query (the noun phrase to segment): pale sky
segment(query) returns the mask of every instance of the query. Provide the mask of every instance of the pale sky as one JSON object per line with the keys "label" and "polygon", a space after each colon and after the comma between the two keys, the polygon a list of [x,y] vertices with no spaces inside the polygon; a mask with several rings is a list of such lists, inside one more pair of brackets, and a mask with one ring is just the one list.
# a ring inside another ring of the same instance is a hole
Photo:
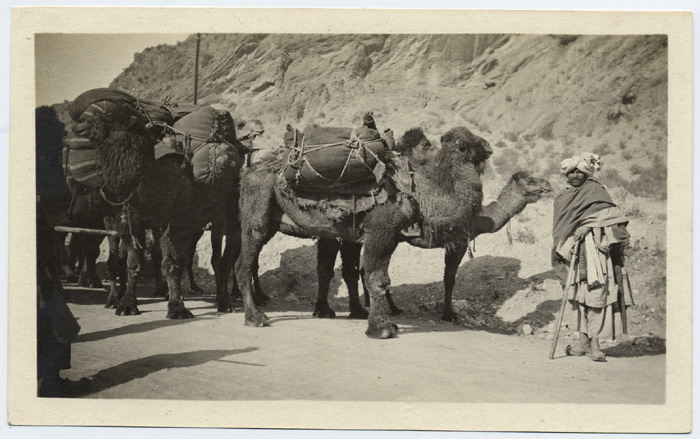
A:
{"label": "pale sky", "polygon": [[83,92],[95,88],[106,87],[127,67],[133,62],[135,53],[141,52],[146,48],[164,44],[174,44],[187,38],[188,34],[37,34],[35,42],[36,92],[36,106],[49,105],[73,99]]}

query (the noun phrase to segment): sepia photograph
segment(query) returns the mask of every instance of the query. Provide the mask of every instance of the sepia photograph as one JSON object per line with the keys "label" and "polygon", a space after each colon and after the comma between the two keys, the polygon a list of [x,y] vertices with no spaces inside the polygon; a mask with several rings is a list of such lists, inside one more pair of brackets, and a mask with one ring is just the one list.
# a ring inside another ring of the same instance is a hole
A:
{"label": "sepia photograph", "polygon": [[8,422],[14,425],[58,425],[417,430],[681,433],[690,431],[692,271],[692,14],[680,12],[594,12],[398,10],[89,8],[13,8],[10,146],[10,242],[24,242],[23,251],[9,256]]}

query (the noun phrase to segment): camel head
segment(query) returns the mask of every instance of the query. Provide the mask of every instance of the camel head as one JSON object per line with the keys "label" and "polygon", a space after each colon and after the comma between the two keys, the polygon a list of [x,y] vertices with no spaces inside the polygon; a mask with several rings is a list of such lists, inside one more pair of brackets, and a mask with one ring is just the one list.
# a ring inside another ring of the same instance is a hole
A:
{"label": "camel head", "polygon": [[513,189],[529,203],[533,203],[538,201],[544,193],[552,192],[552,185],[545,179],[531,176],[527,171],[519,171],[512,175],[511,179]]}
{"label": "camel head", "polygon": [[414,163],[423,164],[433,161],[439,151],[439,148],[428,140],[421,128],[415,127],[408,130],[401,138],[396,145],[394,149],[403,155],[411,159]]}
{"label": "camel head", "polygon": [[462,163],[472,163],[481,175],[486,167],[486,160],[492,155],[493,151],[488,142],[484,139],[471,133],[466,127],[461,126],[452,129],[441,137],[442,150],[438,157],[438,162],[441,156],[445,158],[449,157],[458,159]]}

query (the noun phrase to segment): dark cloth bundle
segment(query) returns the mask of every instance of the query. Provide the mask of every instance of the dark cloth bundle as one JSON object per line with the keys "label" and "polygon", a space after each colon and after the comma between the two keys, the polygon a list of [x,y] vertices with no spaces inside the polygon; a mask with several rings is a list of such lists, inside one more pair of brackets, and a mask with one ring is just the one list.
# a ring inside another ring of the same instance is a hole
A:
{"label": "dark cloth bundle", "polygon": [[239,169],[242,164],[245,153],[245,148],[237,139],[233,120],[228,111],[219,111],[207,105],[183,117],[176,122],[174,127],[178,133],[175,140],[182,145],[184,153],[191,161],[195,180],[206,185],[217,185],[232,186],[239,174]]}
{"label": "dark cloth bundle", "polygon": [[173,122],[177,122],[182,118],[202,108],[202,106],[192,105],[194,104],[171,103],[173,104],[166,104],[171,113],[173,118]]}
{"label": "dark cloth bundle", "polygon": [[138,100],[134,97],[127,93],[116,89],[106,88],[97,88],[85,92],[78,96],[71,104],[69,110],[69,115],[74,121],[78,121],[86,110],[93,104],[103,101],[110,102],[117,106],[127,106],[136,107]]}
{"label": "dark cloth bundle", "polygon": [[330,190],[337,188],[378,179],[376,170],[382,170],[388,149],[377,131],[366,127],[356,128],[327,127],[319,128],[315,127],[305,130],[303,143],[297,142],[297,147],[290,149],[285,158],[283,175],[291,187],[298,189],[314,189],[322,188]]}

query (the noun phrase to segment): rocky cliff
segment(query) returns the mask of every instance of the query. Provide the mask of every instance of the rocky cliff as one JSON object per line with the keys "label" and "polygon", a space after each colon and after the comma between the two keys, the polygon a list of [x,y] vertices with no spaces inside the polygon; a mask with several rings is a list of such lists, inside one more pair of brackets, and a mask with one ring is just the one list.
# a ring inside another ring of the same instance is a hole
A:
{"label": "rocky cliff", "polygon": [[[374,111],[379,127],[391,127],[398,133],[412,126],[422,126],[435,141],[451,126],[465,125],[497,146],[492,164],[496,173],[503,174],[522,168],[555,175],[560,158],[585,149],[603,155],[612,185],[621,185],[639,177],[641,170],[664,167],[667,145],[667,40],[665,36],[478,35],[360,35],[202,34],[200,39],[199,104],[220,103],[227,106],[236,117],[261,119],[268,127],[264,142],[279,143],[284,124],[358,125],[363,111]],[[174,46],[162,45],[137,54],[132,64],[110,85],[147,99],[192,102],[194,91],[194,66],[196,35]]]}

